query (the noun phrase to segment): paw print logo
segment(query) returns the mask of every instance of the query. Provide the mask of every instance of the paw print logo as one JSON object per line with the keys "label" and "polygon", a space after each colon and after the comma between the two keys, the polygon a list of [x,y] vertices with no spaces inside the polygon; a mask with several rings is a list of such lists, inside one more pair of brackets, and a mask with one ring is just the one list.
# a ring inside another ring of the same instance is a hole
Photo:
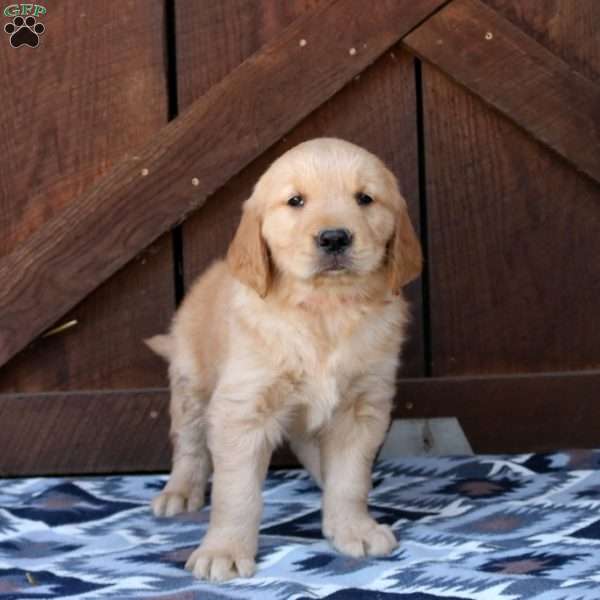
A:
{"label": "paw print logo", "polygon": [[22,16],[18,16],[13,19],[12,23],[7,23],[4,28],[5,32],[10,35],[10,45],[15,48],[25,45],[35,48],[39,45],[39,37],[44,33],[45,29],[44,25],[36,21],[35,17],[29,15],[25,20]]}

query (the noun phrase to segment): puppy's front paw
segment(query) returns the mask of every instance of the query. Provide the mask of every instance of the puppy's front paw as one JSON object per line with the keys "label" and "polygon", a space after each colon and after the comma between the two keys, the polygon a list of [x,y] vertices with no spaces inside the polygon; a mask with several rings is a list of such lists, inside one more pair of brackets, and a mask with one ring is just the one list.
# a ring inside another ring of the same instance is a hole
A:
{"label": "puppy's front paw", "polygon": [[171,492],[166,490],[152,499],[152,511],[156,517],[170,517],[183,512],[191,512],[202,509],[204,503],[204,495],[203,490],[195,490],[188,494],[176,492]]}
{"label": "puppy's front paw", "polygon": [[229,550],[222,548],[218,549],[216,548],[212,549],[204,546],[204,543],[191,554],[186,563],[185,568],[193,573],[195,577],[215,582],[221,582],[238,577],[250,577],[254,575],[256,568],[254,557],[250,556],[244,556],[243,553]]}
{"label": "puppy's front paw", "polygon": [[375,556],[384,556],[389,554],[397,547],[398,543],[392,530],[386,525],[379,524],[369,516],[339,520],[324,527],[324,532],[336,549],[343,553],[354,557]]}

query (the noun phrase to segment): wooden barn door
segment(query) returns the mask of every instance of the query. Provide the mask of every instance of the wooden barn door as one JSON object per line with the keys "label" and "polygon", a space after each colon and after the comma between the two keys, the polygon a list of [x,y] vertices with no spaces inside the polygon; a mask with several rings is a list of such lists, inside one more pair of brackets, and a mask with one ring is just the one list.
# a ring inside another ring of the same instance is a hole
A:
{"label": "wooden barn door", "polygon": [[[475,450],[500,452],[599,445],[600,394],[600,205],[598,143],[586,140],[587,132],[600,129],[600,6],[597,2],[488,0],[452,2],[404,40],[408,47],[422,57],[423,163],[427,225],[427,344],[429,380],[416,385],[412,411],[400,402],[399,415],[458,416]],[[582,109],[572,124],[567,118]],[[590,90],[589,99],[578,91]]]}
{"label": "wooden barn door", "polygon": [[[1,221],[0,256],[5,256],[63,210],[121,160],[147,141],[168,122],[168,74],[165,63],[166,29],[164,4],[161,0],[63,1],[47,3],[47,13],[41,19],[46,29],[38,48],[14,48],[0,40],[0,66],[2,75],[0,127],[3,162],[0,193]],[[130,401],[130,395],[117,390],[165,387],[163,365],[141,345],[141,339],[167,326],[175,305],[171,234],[166,234],[140,253],[132,262],[57,321],[47,336],[38,338],[0,369],[1,472],[5,473],[110,470],[122,464],[124,468],[140,468],[145,461],[156,461],[168,447],[166,439],[157,452],[136,438],[136,422],[160,407],[149,402]]]}
{"label": "wooden barn door", "polygon": [[[0,381],[0,474],[157,470],[169,465],[167,369],[140,341],[165,329],[182,293],[210,262],[224,253],[239,219],[240,207],[259,175],[277,155],[304,139],[325,135],[346,138],[380,155],[398,176],[414,222],[419,226],[426,257],[425,276],[408,287],[414,318],[400,376],[396,413],[398,417],[457,416],[477,452],[515,451],[600,444],[600,322],[597,317],[600,293],[600,161],[596,149],[600,138],[600,7],[594,0],[521,2],[517,0],[381,2],[371,16],[354,0],[336,5],[329,0],[258,1],[132,0],[48,3],[44,38],[36,50],[0,45],[0,68],[7,85],[2,85],[0,215],[0,350],[4,347]],[[228,152],[239,164],[199,202],[190,172],[185,189],[179,173],[157,149],[178,143],[178,129],[161,129],[178,116],[191,122],[219,91],[224,103],[255,97],[257,90],[235,88],[246,72],[279,74],[269,49],[295,57],[330,43],[320,61],[340,65],[329,70],[339,92],[310,87],[323,76],[318,68],[284,63],[299,76],[284,87],[267,90],[275,106],[284,107],[276,116],[260,106],[252,111],[254,131],[273,131],[273,143],[243,136],[224,149],[215,131],[212,149],[221,162],[210,168],[210,154],[193,138],[177,157],[218,176]],[[154,230],[130,213],[108,212],[103,219],[88,216],[115,180],[132,187],[129,202],[165,218]],[[63,214],[70,214],[72,243],[44,263]],[[161,192],[139,194],[124,174],[129,165],[142,186],[161,169]],[[125,266],[104,249],[102,234],[118,227],[124,230],[111,244],[131,259]],[[337,9],[343,33],[320,31]],[[70,289],[84,301],[69,304]],[[33,302],[26,293],[38,285]]]}

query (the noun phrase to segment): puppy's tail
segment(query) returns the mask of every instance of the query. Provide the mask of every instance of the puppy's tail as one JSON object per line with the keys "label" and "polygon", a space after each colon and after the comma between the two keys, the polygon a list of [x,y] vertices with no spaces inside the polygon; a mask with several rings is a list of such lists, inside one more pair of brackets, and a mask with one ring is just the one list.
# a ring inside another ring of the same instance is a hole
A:
{"label": "puppy's tail", "polygon": [[158,335],[145,339],[144,342],[149,348],[168,362],[171,358],[173,354],[173,341],[171,336],[166,334]]}

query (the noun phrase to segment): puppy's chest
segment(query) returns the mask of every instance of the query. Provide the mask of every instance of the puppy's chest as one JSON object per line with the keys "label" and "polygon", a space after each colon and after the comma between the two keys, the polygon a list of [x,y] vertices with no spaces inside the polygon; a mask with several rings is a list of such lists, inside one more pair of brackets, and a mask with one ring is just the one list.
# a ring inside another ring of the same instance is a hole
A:
{"label": "puppy's chest", "polygon": [[344,365],[339,353],[335,353],[326,358],[321,356],[322,363],[318,365],[318,360],[314,356],[300,361],[295,367],[287,370],[288,381],[292,381],[292,392],[287,397],[285,401],[292,408],[300,421],[301,428],[310,431],[316,431],[330,421],[336,409],[347,399],[347,382],[351,377]]}
{"label": "puppy's chest", "polygon": [[299,334],[290,339],[282,366],[284,370],[286,380],[292,382],[292,393],[288,395],[287,402],[300,409],[298,412],[304,422],[304,428],[310,431],[314,431],[325,425],[331,418],[336,409],[346,402],[351,401],[351,386],[366,365],[357,354],[366,324],[361,323],[335,322],[335,318],[316,326],[314,321],[298,331]]}

